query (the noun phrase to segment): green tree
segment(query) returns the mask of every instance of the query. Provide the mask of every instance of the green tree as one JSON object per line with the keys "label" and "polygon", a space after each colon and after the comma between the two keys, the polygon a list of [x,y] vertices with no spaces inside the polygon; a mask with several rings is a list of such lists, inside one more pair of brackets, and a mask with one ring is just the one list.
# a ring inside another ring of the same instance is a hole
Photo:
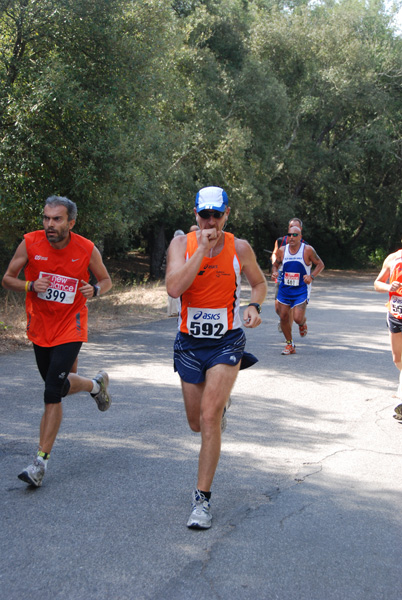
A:
{"label": "green tree", "polygon": [[169,3],[150,0],[146,3],[115,0],[12,0],[0,4],[1,47],[0,70],[2,93],[0,100],[0,167],[2,175],[0,186],[0,225],[13,222],[7,245],[15,244],[25,230],[36,227],[44,198],[53,193],[65,194],[77,202],[79,210],[77,229],[101,245],[107,236],[122,239],[134,229],[138,232],[160,203],[161,166],[169,149],[159,116],[165,100],[161,91],[170,62],[168,50],[174,37],[172,11]]}
{"label": "green tree", "polygon": [[390,232],[401,226],[398,207],[401,187],[401,123],[400,119],[401,93],[401,42],[390,30],[387,19],[380,10],[366,9],[361,3],[343,2],[338,4],[299,8],[291,13],[273,11],[270,20],[259,20],[252,43],[259,58],[270,65],[276,76],[286,87],[290,117],[286,133],[287,141],[278,157],[277,167],[272,173],[272,186],[279,204],[283,203],[306,220],[309,234],[329,264],[345,266],[356,260],[359,264],[385,238],[390,246]]}

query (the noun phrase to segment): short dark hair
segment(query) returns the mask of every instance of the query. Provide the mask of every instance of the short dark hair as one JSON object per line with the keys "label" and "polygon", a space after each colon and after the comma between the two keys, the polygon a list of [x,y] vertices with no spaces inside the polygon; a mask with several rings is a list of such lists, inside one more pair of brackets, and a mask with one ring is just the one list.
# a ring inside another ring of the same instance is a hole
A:
{"label": "short dark hair", "polygon": [[60,205],[65,206],[67,210],[68,220],[76,220],[77,214],[77,205],[72,201],[66,197],[63,197],[54,195],[46,199],[45,205],[56,206]]}

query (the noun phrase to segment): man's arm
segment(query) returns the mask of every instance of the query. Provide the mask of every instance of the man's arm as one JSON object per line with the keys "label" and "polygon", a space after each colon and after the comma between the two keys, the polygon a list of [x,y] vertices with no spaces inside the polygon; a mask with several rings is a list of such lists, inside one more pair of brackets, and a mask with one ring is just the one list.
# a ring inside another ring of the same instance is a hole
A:
{"label": "man's arm", "polygon": [[185,256],[187,244],[187,236],[178,236],[171,241],[168,249],[166,274],[165,279],[167,294],[173,298],[178,298],[193,282],[199,270],[202,261],[204,257],[204,253],[200,245],[187,262]]}
{"label": "man's arm", "polygon": [[391,285],[388,281],[390,276],[390,266],[395,254],[395,252],[386,258],[383,263],[382,268],[374,283],[374,287],[376,291],[385,293],[397,291],[401,286],[400,282],[394,281]]}
{"label": "man's arm", "polygon": [[277,250],[275,259],[272,264],[272,268],[271,277],[272,279],[276,280],[278,276],[278,270],[283,261],[284,246],[277,249]]}
{"label": "man's arm", "polygon": [[168,251],[166,275],[166,287],[168,295],[174,298],[178,298],[190,287],[198,273],[203,259],[216,245],[223,232],[217,232],[215,228],[202,230],[197,238],[198,242],[198,247],[192,256],[186,262],[185,257],[187,242],[187,236],[178,236],[171,241]]}
{"label": "man's arm", "polygon": [[95,292],[94,286],[83,280],[81,280],[82,285],[79,289],[82,294],[87,298],[92,298],[95,294],[98,295],[103,294],[110,290],[112,286],[112,282],[109,274],[105,266],[101,255],[98,249],[94,245],[89,264],[89,268],[97,280],[98,293]]}
{"label": "man's arm", "polygon": [[283,239],[284,238],[279,238],[277,239],[276,239],[273,251],[271,256],[271,260],[272,266],[275,262],[277,257],[277,255],[279,244],[279,239]]}
{"label": "man's arm", "polygon": [[[255,254],[250,245],[246,240],[235,239],[235,243],[236,251],[241,261],[242,269],[251,287],[251,294],[250,303],[262,304],[266,298],[267,290],[267,284],[265,276],[257,262]],[[252,306],[247,306],[244,311],[243,316],[245,327],[253,328],[258,326],[262,321],[256,307]]]}
{"label": "man's arm", "polygon": [[[6,289],[18,292],[26,292],[26,281],[19,279],[19,274],[28,261],[28,257],[25,240],[23,240],[18,247],[13,257],[10,262],[2,281],[2,286]],[[50,284],[50,277],[44,277],[33,282],[34,287],[33,290],[38,293],[42,292],[46,292]]]}
{"label": "man's arm", "polygon": [[309,275],[304,275],[303,280],[306,284],[310,284],[323,270],[325,266],[323,262],[316,252],[312,246],[307,246],[306,250],[305,259],[306,264],[314,264],[314,268],[313,272]]}
{"label": "man's arm", "polygon": [[6,289],[14,291],[25,291],[25,281],[19,279],[18,276],[28,260],[25,240],[23,240],[18,247],[12,259],[11,260],[2,280],[2,286]]}

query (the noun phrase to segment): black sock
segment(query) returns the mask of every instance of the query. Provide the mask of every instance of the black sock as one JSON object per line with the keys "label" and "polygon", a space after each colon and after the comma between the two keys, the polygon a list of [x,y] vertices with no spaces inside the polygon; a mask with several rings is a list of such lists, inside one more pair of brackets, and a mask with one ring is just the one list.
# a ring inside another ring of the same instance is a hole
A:
{"label": "black sock", "polygon": [[43,458],[44,460],[48,460],[50,456],[50,453],[46,453],[42,451],[38,451],[37,454],[37,456]]}
{"label": "black sock", "polygon": [[197,493],[198,491],[200,495],[201,494],[208,500],[210,500],[211,496],[211,491],[208,492],[197,489]]}

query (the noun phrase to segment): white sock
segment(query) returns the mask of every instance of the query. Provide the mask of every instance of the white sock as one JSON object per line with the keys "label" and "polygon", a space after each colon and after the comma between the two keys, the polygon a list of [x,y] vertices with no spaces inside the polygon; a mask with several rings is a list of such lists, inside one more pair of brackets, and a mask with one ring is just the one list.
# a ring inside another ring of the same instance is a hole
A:
{"label": "white sock", "polygon": [[46,471],[47,467],[48,460],[46,460],[42,457],[37,455],[36,460],[42,463]]}
{"label": "white sock", "polygon": [[90,393],[94,395],[95,393],[95,395],[100,391],[100,387],[99,383],[96,380],[92,379],[93,387]]}

